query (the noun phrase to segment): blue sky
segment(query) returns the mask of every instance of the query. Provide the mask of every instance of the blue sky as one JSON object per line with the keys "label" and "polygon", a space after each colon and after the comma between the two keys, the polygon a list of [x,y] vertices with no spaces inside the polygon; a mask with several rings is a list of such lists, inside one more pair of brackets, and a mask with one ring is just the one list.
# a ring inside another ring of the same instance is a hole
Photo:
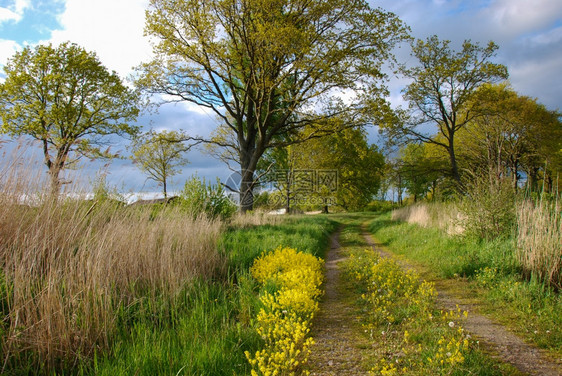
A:
{"label": "blue sky", "polygon": [[[454,47],[460,45],[465,38],[484,44],[493,39],[500,47],[496,61],[507,65],[512,85],[519,93],[534,97],[551,109],[562,109],[562,0],[369,0],[370,5],[394,12],[410,26],[415,37],[425,38],[436,33],[440,38],[451,40]],[[130,74],[133,67],[150,58],[151,50],[149,42],[143,35],[144,14],[148,0],[0,0],[0,67],[16,51],[27,45],[51,42],[55,44],[69,40],[97,53],[103,65],[125,77]],[[192,106],[182,105],[168,105],[161,108],[158,114],[143,116],[139,121],[145,128],[168,129],[181,129],[198,134],[207,133],[219,123],[215,116]],[[149,181],[128,161],[114,161],[106,169],[110,183],[125,192],[150,192],[160,190],[155,184]],[[219,161],[199,151],[191,151],[188,156],[191,163],[174,180],[176,189],[182,186],[187,177],[194,173],[212,180],[218,177],[225,180],[231,172]],[[394,77],[389,84],[392,104],[403,104],[400,91],[408,82]],[[85,164],[81,172],[88,180],[105,164],[93,162]],[[403,48],[397,52],[401,61],[412,61],[408,49]]]}

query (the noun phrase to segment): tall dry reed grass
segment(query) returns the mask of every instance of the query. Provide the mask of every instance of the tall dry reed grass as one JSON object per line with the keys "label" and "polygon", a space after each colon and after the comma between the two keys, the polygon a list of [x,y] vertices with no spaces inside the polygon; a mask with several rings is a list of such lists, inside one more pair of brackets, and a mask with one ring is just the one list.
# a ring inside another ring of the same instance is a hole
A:
{"label": "tall dry reed grass", "polygon": [[394,220],[407,222],[412,224],[416,224],[422,227],[434,227],[442,229],[451,235],[461,234],[464,230],[462,226],[462,216],[457,207],[450,203],[420,203],[396,209],[391,212],[391,219]]}
{"label": "tall dry reed grass", "polygon": [[25,177],[25,170],[0,171],[0,308],[2,316],[0,322],[1,357],[0,374],[22,360],[22,353],[30,354],[31,362],[47,369],[56,369],[62,364],[73,366],[110,346],[119,321],[128,320],[126,313],[132,307],[140,304],[149,307],[163,301],[173,304],[176,295],[195,279],[211,277],[225,268],[225,259],[217,252],[216,242],[221,233],[222,223],[204,218],[191,219],[174,210],[165,210],[155,216],[150,208],[127,208],[109,200],[98,202],[73,199],[53,199],[41,194],[42,188],[33,183],[41,179]]}
{"label": "tall dry reed grass", "polygon": [[239,228],[244,228],[257,226],[270,225],[276,225],[281,223],[285,218],[285,216],[276,215],[268,214],[267,212],[259,211],[252,211],[254,212],[244,214],[238,213],[236,214],[230,219],[229,224],[234,227]]}
{"label": "tall dry reed grass", "polygon": [[561,213],[562,207],[559,200],[551,201],[541,200],[537,202],[526,200],[517,205],[517,247],[516,254],[519,261],[528,277],[533,276],[541,282],[548,284],[558,289],[562,289],[562,217]]}

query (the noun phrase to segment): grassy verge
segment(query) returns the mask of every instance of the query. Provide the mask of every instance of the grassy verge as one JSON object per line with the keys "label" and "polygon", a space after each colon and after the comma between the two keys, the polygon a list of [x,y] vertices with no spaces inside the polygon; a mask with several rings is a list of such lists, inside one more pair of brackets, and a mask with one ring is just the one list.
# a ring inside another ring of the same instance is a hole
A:
{"label": "grassy verge", "polygon": [[369,229],[380,241],[395,253],[424,266],[430,275],[440,278],[455,279],[455,284],[463,285],[463,292],[472,291],[472,298],[485,303],[483,309],[520,334],[529,341],[551,352],[554,357],[561,357],[562,351],[562,297],[550,288],[533,280],[523,280],[515,256],[515,242],[510,238],[492,241],[479,241],[447,235],[444,231],[433,228],[423,228],[403,222],[390,221],[390,214],[380,216],[370,222]]}
{"label": "grassy verge", "polygon": [[228,263],[231,268],[247,269],[256,257],[266,250],[273,250],[279,247],[289,247],[297,249],[302,252],[309,253],[319,257],[323,257],[328,244],[329,236],[336,228],[338,224],[326,216],[290,216],[282,219],[282,224],[272,225],[268,224],[243,228],[237,227],[232,227],[226,231],[219,241],[219,247],[228,259]]}
{"label": "grassy verge", "polygon": [[215,375],[250,374],[251,367],[246,358],[245,352],[254,353],[263,345],[262,340],[253,327],[253,321],[262,305],[258,296],[259,286],[249,273],[249,267],[254,259],[265,251],[271,251],[282,245],[302,249],[311,254],[322,254],[335,224],[325,217],[291,217],[280,220],[278,224],[246,227],[230,227],[218,239],[218,248],[227,261],[228,270],[222,278],[195,284],[184,293],[183,308],[173,313],[173,318],[164,323],[157,323],[147,320],[135,325],[129,333],[125,333],[117,342],[111,353],[95,364],[93,375],[143,375],[166,374],[189,375]]}
{"label": "grassy verge", "polygon": [[251,370],[243,352],[259,349],[260,342],[250,322],[259,308],[257,285],[249,275],[249,265],[256,255],[282,245],[294,247],[316,254],[322,253],[334,225],[326,218],[291,218],[279,220],[277,225],[227,228],[223,222],[201,218],[188,218],[176,208],[129,208],[110,200],[103,202],[72,200],[55,200],[37,195],[32,207],[18,203],[27,191],[19,185],[1,181],[0,201],[0,375],[48,374],[53,375],[153,375],[157,374],[184,375],[217,375],[248,374]]}
{"label": "grassy verge", "polygon": [[487,356],[462,328],[462,318],[465,313],[460,311],[442,311],[435,306],[435,291],[432,284],[421,280],[420,276],[411,271],[403,271],[393,259],[382,259],[370,250],[364,250],[365,244],[360,234],[360,225],[356,219],[342,232],[341,241],[348,256],[342,267],[344,278],[357,297],[358,311],[363,323],[363,330],[373,344],[374,352],[367,365],[371,370],[371,374],[384,375],[467,375],[489,375],[518,374],[512,367],[499,363]]}

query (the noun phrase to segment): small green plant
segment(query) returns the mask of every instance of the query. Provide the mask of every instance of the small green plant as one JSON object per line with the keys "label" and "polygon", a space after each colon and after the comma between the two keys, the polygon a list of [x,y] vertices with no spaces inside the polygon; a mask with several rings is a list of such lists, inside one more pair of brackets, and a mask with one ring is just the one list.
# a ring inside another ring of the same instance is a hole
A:
{"label": "small green plant", "polygon": [[196,174],[186,182],[183,190],[180,194],[180,206],[195,218],[202,215],[205,215],[213,219],[218,218],[223,219],[227,219],[233,216],[237,208],[227,196],[224,188],[217,179],[217,184],[206,183],[205,178],[201,179]]}

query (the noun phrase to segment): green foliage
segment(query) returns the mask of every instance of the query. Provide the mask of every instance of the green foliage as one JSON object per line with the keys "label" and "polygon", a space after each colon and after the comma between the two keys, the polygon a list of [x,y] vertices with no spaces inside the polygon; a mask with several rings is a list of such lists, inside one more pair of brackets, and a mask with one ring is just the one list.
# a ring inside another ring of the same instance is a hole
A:
{"label": "green foliage", "polygon": [[[418,40],[412,45],[413,56],[419,61],[419,65],[412,68],[403,67],[402,73],[414,81],[406,87],[404,97],[409,103],[409,113],[401,113],[403,118],[399,121],[384,126],[392,138],[412,138],[420,142],[436,144],[447,154],[450,162],[448,175],[455,180],[462,191],[461,177],[456,154],[455,133],[471,121],[477,114],[466,107],[474,93],[480,85],[507,78],[507,70],[505,66],[489,62],[499,47],[491,41],[485,48],[468,40],[464,42],[460,51],[453,51],[448,40],[441,41],[437,36],[432,36],[424,40]],[[427,135],[419,126],[425,124],[431,124],[438,127],[438,136]]]}
{"label": "green foliage", "polygon": [[[180,100],[200,105],[214,112],[225,123],[220,132],[206,140],[227,150],[225,158],[241,165],[241,211],[252,210],[252,192],[259,161],[266,150],[279,145],[279,138],[313,124],[317,127],[317,135],[332,133],[330,119],[344,117],[346,126],[364,125],[365,98],[373,99],[378,114],[384,107],[383,65],[393,59],[392,48],[407,38],[407,29],[395,15],[378,8],[372,10],[366,1],[329,0],[309,1],[290,0],[281,3],[276,0],[223,1],[175,0],[150,0],[147,14],[146,33],[155,40],[155,59],[139,68],[138,86],[152,93],[164,93],[172,101]],[[337,91],[353,90],[357,95],[349,96],[344,106]]]}
{"label": "green foliage", "polygon": [[518,94],[507,83],[497,85],[484,85],[479,88],[470,102],[470,108],[480,115],[472,120],[458,135],[457,141],[463,146],[458,150],[465,166],[470,166],[471,170],[493,173],[498,179],[507,175],[511,176],[515,182],[524,171],[527,176],[527,184],[529,189],[536,192],[540,189],[540,179],[546,179],[548,185],[548,176],[553,176],[562,171],[562,125],[559,112],[549,110],[535,99]]}
{"label": "green foliage", "polygon": [[397,204],[391,201],[385,201],[375,200],[377,201],[373,201],[369,202],[365,208],[365,211],[374,212],[386,212],[396,208]]}
{"label": "green foliage", "polygon": [[98,173],[92,185],[92,190],[94,195],[93,197],[93,201],[101,203],[109,201],[113,201],[116,203],[121,203],[121,205],[124,205],[125,200],[123,196],[119,193],[116,187],[111,187],[107,181],[107,175],[104,173]]}
{"label": "green foliage", "polygon": [[170,178],[180,172],[178,168],[188,163],[187,159],[183,157],[184,153],[190,149],[182,143],[183,135],[175,131],[163,131],[158,133],[152,132],[147,133],[135,138],[131,149],[133,154],[132,158],[139,168],[148,175],[148,178],[153,180],[163,187],[163,193],[165,198],[167,198],[167,185]]}
{"label": "green foliage", "polygon": [[110,73],[99,61],[94,53],[90,53],[75,44],[64,43],[55,48],[51,45],[40,45],[34,48],[29,46],[14,55],[3,68],[7,79],[0,85],[0,111],[2,122],[2,132],[13,136],[24,135],[29,136],[41,142],[45,162],[49,170],[52,190],[57,194],[60,187],[59,172],[82,156],[91,157],[111,157],[109,150],[101,150],[102,145],[108,145],[104,137],[111,134],[124,135],[132,135],[138,131],[138,127],[131,125],[139,113],[139,99],[137,94],[126,87],[115,72]]}
{"label": "green foliage", "polygon": [[497,179],[495,176],[486,174],[482,175],[476,175],[467,185],[467,195],[461,199],[460,209],[463,215],[462,224],[466,235],[471,236],[471,235],[485,239],[493,239],[499,237],[508,237],[512,235],[516,218],[515,212],[516,194],[513,185],[512,179],[506,178]]}
{"label": "green foliage", "polygon": [[[344,129],[333,135],[312,139],[302,144],[294,146],[296,156],[295,168],[305,170],[319,170],[323,169],[337,171],[337,186],[333,187],[321,186],[316,188],[316,192],[304,192],[311,197],[318,196],[322,198],[329,197],[334,197],[337,205],[347,210],[356,210],[364,208],[367,203],[371,201],[380,188],[383,168],[385,164],[384,157],[375,144],[368,144],[365,130],[358,128]],[[304,132],[304,137],[315,132],[314,128],[307,128]]]}
{"label": "green foliage", "polygon": [[254,209],[264,209],[268,210],[274,207],[272,206],[273,199],[272,194],[268,191],[263,191],[255,194],[254,195]]}
{"label": "green foliage", "polygon": [[179,205],[195,218],[201,215],[205,215],[212,218],[228,219],[236,212],[237,208],[227,196],[224,188],[218,179],[215,185],[206,182],[204,178],[202,180],[196,175],[186,182],[183,190],[180,195]]}
{"label": "green foliage", "polygon": [[397,170],[394,174],[400,174],[403,186],[407,189],[408,193],[413,196],[414,202],[425,197],[432,189],[435,189],[437,182],[442,179],[443,164],[441,159],[432,155],[429,147],[425,144],[419,144],[411,143],[400,150],[400,157],[396,165]]}

